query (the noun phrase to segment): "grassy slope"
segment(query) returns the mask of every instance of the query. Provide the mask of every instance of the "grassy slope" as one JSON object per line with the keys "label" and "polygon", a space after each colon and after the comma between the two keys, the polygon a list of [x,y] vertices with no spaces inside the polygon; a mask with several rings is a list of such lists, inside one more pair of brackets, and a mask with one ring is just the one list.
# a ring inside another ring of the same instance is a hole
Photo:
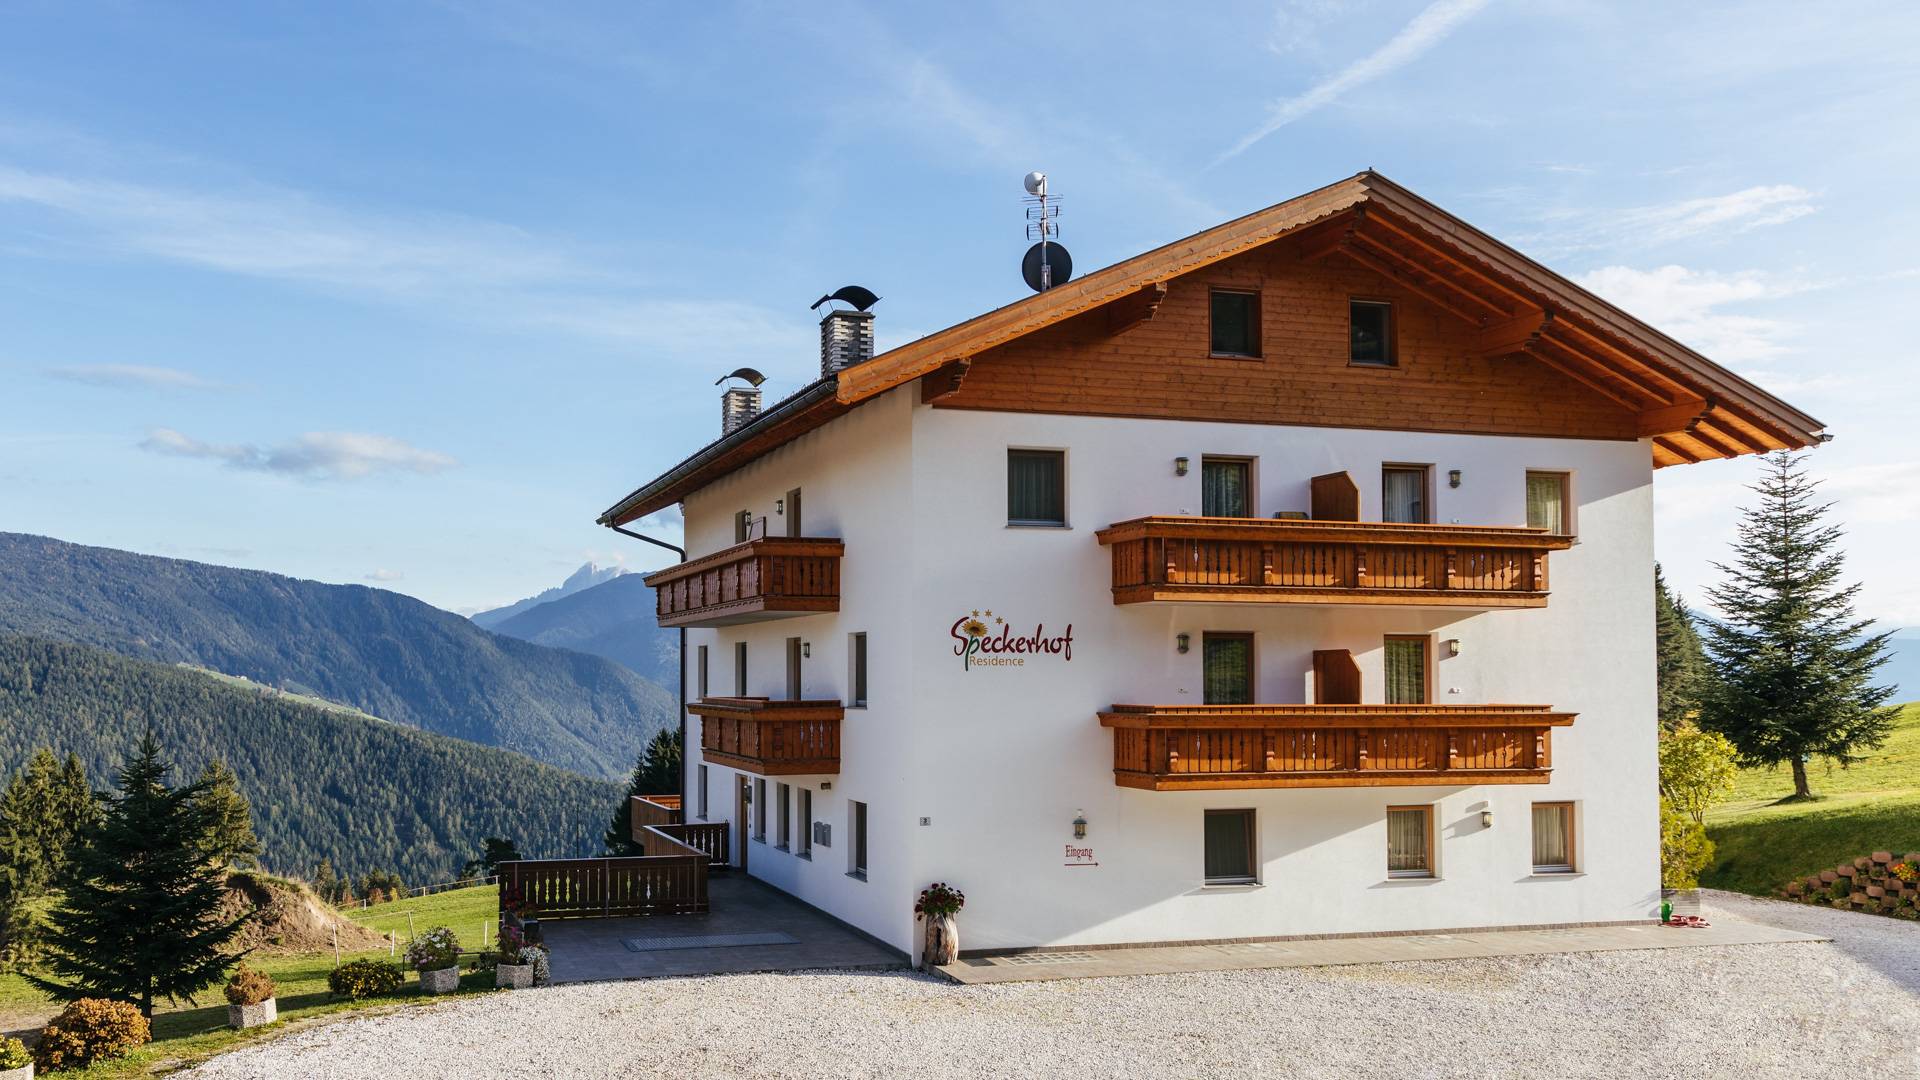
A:
{"label": "grassy slope", "polygon": [[1775,805],[1792,791],[1791,773],[1786,768],[1744,770],[1731,797],[1708,816],[1709,834],[1717,848],[1715,864],[1701,878],[1702,885],[1767,896],[1787,881],[1875,851],[1920,852],[1920,702],[1905,707],[1896,729],[1884,747],[1869,759],[1848,769],[1815,770],[1809,778],[1818,801]]}
{"label": "grassy slope", "polygon": [[[248,961],[274,978],[280,1023],[239,1033],[226,1028],[226,1002],[218,986],[200,995],[197,1004],[181,1003],[155,1015],[155,1042],[127,1059],[59,1076],[80,1078],[148,1077],[208,1057],[246,1041],[282,1034],[292,1023],[339,1011],[423,1004],[427,999],[418,993],[411,978],[401,997],[337,1003],[329,998],[326,979],[335,965],[331,953],[259,957]],[[483,921],[491,932],[498,901],[497,888],[485,887],[454,891],[347,912],[356,921],[382,931],[397,931],[404,952],[409,912],[418,931],[441,925],[452,926],[466,948],[477,949]],[[54,1009],[19,976],[0,974],[0,1016],[27,1008]],[[463,991],[491,989],[491,977],[467,973],[462,980]],[[353,955],[387,957],[387,950]]]}

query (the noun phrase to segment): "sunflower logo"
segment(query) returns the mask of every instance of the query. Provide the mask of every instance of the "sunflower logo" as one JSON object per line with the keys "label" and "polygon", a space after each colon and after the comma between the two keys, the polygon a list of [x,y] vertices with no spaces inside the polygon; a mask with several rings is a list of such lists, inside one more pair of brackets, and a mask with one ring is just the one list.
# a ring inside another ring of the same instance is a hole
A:
{"label": "sunflower logo", "polygon": [[968,636],[974,638],[984,637],[989,629],[985,623],[977,618],[970,618],[963,623],[962,630]]}

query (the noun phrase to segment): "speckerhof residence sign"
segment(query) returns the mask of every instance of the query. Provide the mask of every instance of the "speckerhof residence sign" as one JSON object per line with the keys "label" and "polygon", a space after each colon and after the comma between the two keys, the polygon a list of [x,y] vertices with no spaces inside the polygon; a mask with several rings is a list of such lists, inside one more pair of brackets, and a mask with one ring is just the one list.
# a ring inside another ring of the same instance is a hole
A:
{"label": "speckerhof residence sign", "polygon": [[1025,666],[1028,660],[1057,658],[1064,663],[1072,660],[1072,623],[1067,624],[1063,633],[1049,636],[1044,623],[1037,623],[1031,633],[1017,633],[1007,620],[991,611],[975,610],[954,621],[950,629],[954,654],[962,659],[964,668],[970,671],[976,668],[1016,668]]}

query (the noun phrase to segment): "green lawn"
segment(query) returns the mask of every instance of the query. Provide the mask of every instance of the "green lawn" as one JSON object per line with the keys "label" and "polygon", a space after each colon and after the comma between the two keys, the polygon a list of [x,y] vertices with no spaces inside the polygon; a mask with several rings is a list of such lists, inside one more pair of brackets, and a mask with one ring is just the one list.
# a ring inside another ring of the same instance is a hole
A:
{"label": "green lawn", "polygon": [[1813,802],[1779,804],[1792,793],[1791,773],[1785,768],[1744,770],[1730,799],[1708,815],[1708,832],[1716,847],[1715,864],[1701,876],[1701,885],[1767,896],[1790,879],[1826,869],[1873,851],[1920,852],[1920,703],[1907,705],[1886,745],[1867,760],[1847,769],[1815,767],[1809,779],[1816,798]]}
{"label": "green lawn", "polygon": [[[338,1003],[329,998],[326,981],[335,964],[331,952],[320,954],[252,957],[249,962],[274,978],[280,1023],[242,1033],[226,1028],[226,1003],[219,986],[201,994],[197,1002],[166,1008],[154,1017],[155,1042],[127,1059],[61,1075],[89,1079],[152,1076],[208,1057],[244,1041],[276,1035],[295,1023],[328,1013],[357,1009],[403,1007],[422,1004],[428,999],[418,993],[410,976],[407,988],[400,997]],[[381,931],[397,931],[404,949],[410,911],[417,931],[444,924],[454,928],[466,948],[477,948],[483,921],[491,938],[498,897],[495,886],[460,890],[348,912],[355,920]],[[51,1006],[19,976],[0,976],[0,1016],[28,1007]],[[491,976],[468,973],[462,979],[462,991],[492,990]],[[349,955],[386,957],[387,950]]]}

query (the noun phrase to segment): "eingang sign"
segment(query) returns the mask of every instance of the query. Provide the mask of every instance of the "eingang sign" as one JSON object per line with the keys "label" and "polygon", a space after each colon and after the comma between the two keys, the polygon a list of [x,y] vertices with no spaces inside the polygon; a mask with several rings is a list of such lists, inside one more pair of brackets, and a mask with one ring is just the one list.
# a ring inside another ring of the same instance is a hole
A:
{"label": "eingang sign", "polygon": [[[983,612],[976,610],[954,621],[949,633],[955,642],[953,653],[963,659],[963,667],[970,671],[974,666],[997,667],[1022,667],[1029,656],[1057,656],[1069,663],[1072,658],[1072,624],[1067,624],[1064,632],[1057,636],[1048,636],[1043,623],[1037,624],[1032,634],[1016,635],[1004,618],[996,616],[990,610]],[[986,620],[993,619],[992,627]]]}

